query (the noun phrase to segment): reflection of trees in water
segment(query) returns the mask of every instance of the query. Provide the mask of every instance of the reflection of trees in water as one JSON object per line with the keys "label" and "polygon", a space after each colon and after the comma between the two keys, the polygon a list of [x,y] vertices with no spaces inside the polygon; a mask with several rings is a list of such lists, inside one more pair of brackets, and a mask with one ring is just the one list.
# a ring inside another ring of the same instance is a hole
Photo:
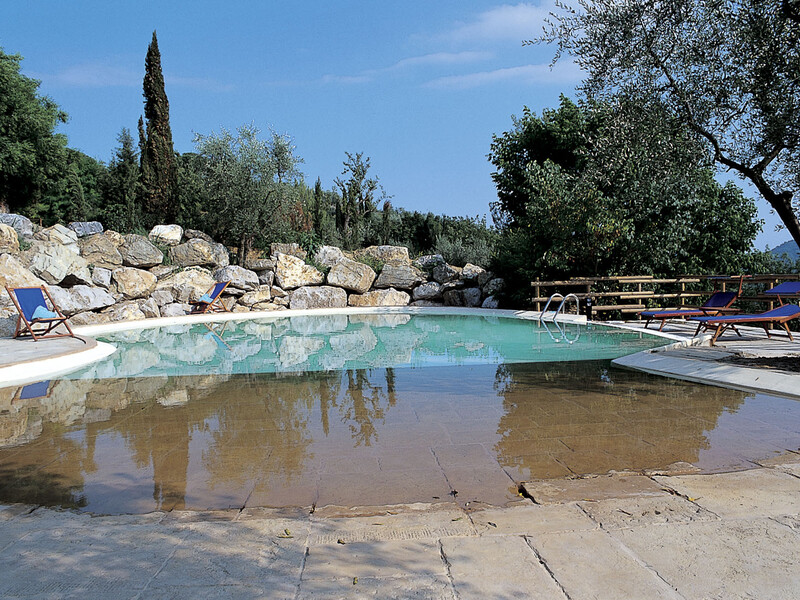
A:
{"label": "reflection of trees in water", "polygon": [[543,457],[554,460],[576,473],[605,472],[612,469],[662,467],[676,461],[697,462],[700,450],[709,447],[705,432],[714,429],[722,412],[735,412],[750,395],[743,392],[709,386],[698,385],[611,368],[606,361],[570,363],[501,364],[496,371],[495,388],[503,398],[504,413],[499,422],[498,432],[502,437],[495,448],[502,465],[529,471],[535,478]]}
{"label": "reflection of trees in water", "polygon": [[377,441],[378,435],[376,423],[385,421],[386,410],[394,405],[396,401],[394,381],[394,369],[388,368],[382,370],[385,375],[383,382],[376,381],[371,376],[374,372],[366,370],[346,371],[347,385],[340,410],[342,421],[347,423],[356,447],[363,446],[368,446]]}

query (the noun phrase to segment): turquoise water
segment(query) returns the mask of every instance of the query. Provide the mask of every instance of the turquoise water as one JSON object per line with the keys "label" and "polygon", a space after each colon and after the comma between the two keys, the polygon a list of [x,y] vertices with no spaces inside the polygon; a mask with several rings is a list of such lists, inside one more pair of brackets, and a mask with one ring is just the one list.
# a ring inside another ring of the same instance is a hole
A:
{"label": "turquoise water", "polygon": [[162,327],[110,334],[98,338],[116,346],[118,351],[105,360],[67,377],[73,379],[262,373],[292,373],[355,369],[523,363],[611,359],[664,344],[663,338],[594,324],[550,323],[539,325],[536,321],[494,316],[380,314],[337,314],[329,315],[290,316],[268,319]]}

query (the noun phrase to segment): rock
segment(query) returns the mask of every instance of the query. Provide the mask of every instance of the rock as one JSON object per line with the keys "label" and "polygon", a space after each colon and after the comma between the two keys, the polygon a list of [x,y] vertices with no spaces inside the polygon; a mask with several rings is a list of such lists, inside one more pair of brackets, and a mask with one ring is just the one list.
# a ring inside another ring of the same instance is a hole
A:
{"label": "rock", "polygon": [[413,300],[432,300],[441,299],[442,295],[442,287],[438,282],[431,282],[425,283],[414,288],[413,293]]}
{"label": "rock", "polygon": [[67,289],[55,286],[48,286],[48,290],[54,301],[59,308],[66,316],[70,316],[87,311],[94,311],[106,308],[115,304],[115,299],[107,290],[100,288],[81,285],[77,285]]}
{"label": "rock", "polygon": [[246,292],[238,301],[240,304],[251,307],[259,303],[269,302],[271,299],[270,287],[265,285],[259,287],[256,291]]}
{"label": "rock", "polygon": [[345,258],[345,257],[340,248],[333,246],[328,246],[322,245],[317,251],[314,256],[315,262],[324,266],[331,267]]}
{"label": "rock", "polygon": [[437,302],[430,300],[416,300],[411,302],[410,306],[423,307],[442,307],[445,305],[441,302]]}
{"label": "rock", "polygon": [[18,235],[15,229],[9,225],[0,222],[0,254],[5,253],[17,253],[20,249]]}
{"label": "rock", "polygon": [[160,313],[162,317],[169,317],[182,316],[187,314],[191,309],[191,305],[184,303],[174,303],[165,305],[160,308]]}
{"label": "rock", "polygon": [[44,281],[35,275],[19,260],[9,254],[0,254],[0,286],[17,287],[32,287],[46,285]]}
{"label": "rock", "polygon": [[24,238],[29,238],[33,236],[33,224],[30,220],[23,216],[11,213],[0,213],[0,223],[10,226],[16,231],[18,236]]}
{"label": "rock", "polygon": [[418,257],[413,261],[413,265],[425,271],[432,271],[436,266],[445,264],[446,262],[441,254],[435,254],[433,255],[426,255]]}
{"label": "rock", "polygon": [[442,284],[441,289],[442,294],[448,291],[457,289],[461,289],[465,287],[465,282],[460,279],[455,279],[457,280],[450,281],[444,284]]}
{"label": "rock", "polygon": [[95,325],[109,323],[110,319],[109,315],[101,313],[89,311],[78,313],[69,318],[68,321],[71,326]]}
{"label": "rock", "polygon": [[59,284],[63,282],[67,285],[82,284],[91,284],[91,274],[89,270],[87,261],[82,257],[69,249],[64,245],[56,242],[40,241],[34,241],[28,250],[22,253],[22,259],[30,271],[50,284]]}
{"label": "rock", "polygon": [[217,267],[221,267],[228,266],[229,262],[228,252],[224,245],[212,243],[199,238],[191,238],[187,243],[178,245],[171,248],[169,252],[170,262],[180,267],[198,266]]}
{"label": "rock", "polygon": [[384,306],[404,306],[409,304],[410,298],[408,293],[391,288],[387,289],[374,291],[363,294],[351,294],[348,299],[348,305],[355,307]]}
{"label": "rock", "polygon": [[118,250],[121,240],[114,232],[107,232],[82,238],[78,241],[81,256],[90,264],[112,270],[122,266],[122,257]]}
{"label": "rock", "polygon": [[[491,280],[495,278],[494,273],[490,271],[484,271],[478,275],[477,280],[478,287],[483,288]],[[462,274],[463,277],[463,271]]]}
{"label": "rock", "polygon": [[287,297],[288,293],[281,288],[273,285],[270,289],[271,295],[274,298],[280,298]]}
{"label": "rock", "polygon": [[304,261],[307,256],[307,252],[296,243],[287,244],[281,243],[272,243],[270,247],[270,252],[271,256],[276,256],[279,254],[291,255]]}
{"label": "rock", "polygon": [[129,300],[148,296],[156,289],[157,278],[151,273],[147,271],[130,267],[122,267],[113,271],[112,276],[112,280],[116,285],[117,291]]}
{"label": "rock", "polygon": [[168,225],[157,225],[152,228],[148,235],[148,239],[152,242],[170,246],[174,246],[179,245],[183,237],[183,229],[181,226],[174,224]]}
{"label": "rock", "polygon": [[421,271],[409,264],[398,264],[386,263],[374,284],[375,288],[393,288],[407,290],[411,290],[415,286],[426,281]]}
{"label": "rock", "polygon": [[160,317],[160,312],[159,307],[155,300],[152,297],[139,304],[139,308],[146,318],[156,318]]}
{"label": "rock", "polygon": [[192,229],[187,229],[183,232],[185,239],[200,239],[209,243],[214,244],[214,240],[207,234],[201,231]]}
{"label": "rock", "polygon": [[358,255],[364,255],[369,256],[385,264],[410,264],[410,260],[408,252],[408,248],[400,246],[379,245],[381,246],[370,246],[358,252]]}
{"label": "rock", "polygon": [[478,287],[465,288],[467,289],[462,290],[462,295],[464,306],[471,307],[479,307],[481,304],[481,291]]}
{"label": "rock", "polygon": [[214,285],[216,281],[208,270],[198,267],[191,267],[158,281],[156,285],[156,290],[165,290],[171,293],[173,298],[179,303],[187,303],[190,301],[196,301]]}
{"label": "rock", "polygon": [[476,265],[470,263],[466,263],[462,269],[461,276],[462,279],[469,282],[477,282],[480,275],[487,273],[484,269]]}
{"label": "rock", "polygon": [[333,266],[327,276],[327,281],[328,285],[336,286],[362,294],[369,290],[376,277],[375,271],[367,265],[348,259],[344,258]]}
{"label": "rock", "polygon": [[135,234],[129,234],[124,236],[124,242],[119,248],[124,266],[144,269],[160,265],[164,259],[163,253],[146,238],[143,236]]}
{"label": "rock", "polygon": [[485,298],[481,306],[483,308],[491,309],[495,309],[499,308],[499,301],[496,296],[492,295]]}
{"label": "rock", "polygon": [[[258,277],[255,272],[236,265],[230,265],[217,270],[213,272],[213,276],[217,282],[226,281],[230,281],[230,285],[226,288],[226,292],[232,295],[239,295],[245,292],[257,290],[260,285]],[[240,292],[237,294],[236,289]]]}
{"label": "rock", "polygon": [[486,283],[482,290],[486,296],[495,295],[503,289],[505,284],[504,280],[501,278],[495,278]]}
{"label": "rock", "polygon": [[273,258],[251,258],[246,261],[246,268],[256,272],[261,271],[274,271],[276,266],[276,260]]}
{"label": "rock", "polygon": [[326,308],[343,308],[347,306],[347,295],[343,288],[327,286],[305,286],[294,290],[291,295],[290,304],[290,308],[295,309]]}
{"label": "rock", "polygon": [[103,233],[104,229],[102,224],[97,221],[90,221],[88,222],[73,222],[69,223],[68,228],[75,232],[78,238],[82,238]]}
{"label": "rock", "polygon": [[95,286],[102,287],[108,289],[111,284],[112,271],[108,269],[100,267],[95,267],[92,271],[92,282]]}
{"label": "rock", "polygon": [[78,243],[78,237],[75,232],[67,228],[60,224],[57,224],[51,227],[45,228],[35,233],[32,237],[36,240],[58,243],[67,246],[72,252],[79,253]]}
{"label": "rock", "polygon": [[115,305],[103,311],[103,314],[108,316],[110,322],[128,321],[141,320],[146,318],[145,314],[140,309],[137,303],[133,302],[124,302]]}
{"label": "rock", "polygon": [[260,285],[265,285],[272,286],[274,282],[275,275],[274,271],[268,270],[270,271],[261,271],[257,272],[258,278]]}
{"label": "rock", "polygon": [[149,269],[149,271],[159,279],[162,279],[173,273],[177,271],[178,267],[171,265],[159,265]]}
{"label": "rock", "polygon": [[162,307],[166,305],[174,302],[174,298],[170,290],[164,289],[157,289],[152,292],[151,297],[156,303],[158,307]]}
{"label": "rock", "polygon": [[287,310],[287,307],[269,302],[261,302],[251,306],[252,310],[257,311],[268,311]]}
{"label": "rock", "polygon": [[283,307],[288,308],[290,304],[290,299],[287,295],[286,297],[273,297],[273,298],[272,302],[277,305]]}
{"label": "rock", "polygon": [[322,273],[312,266],[307,264],[302,260],[294,256],[283,253],[278,253],[277,258],[275,277],[277,282],[280,287],[284,289],[291,289],[311,285],[321,285],[324,281],[325,277]]}
{"label": "rock", "polygon": [[442,263],[435,266],[432,273],[434,280],[439,283],[442,284],[458,279],[459,275],[459,271],[454,267],[446,263]]}

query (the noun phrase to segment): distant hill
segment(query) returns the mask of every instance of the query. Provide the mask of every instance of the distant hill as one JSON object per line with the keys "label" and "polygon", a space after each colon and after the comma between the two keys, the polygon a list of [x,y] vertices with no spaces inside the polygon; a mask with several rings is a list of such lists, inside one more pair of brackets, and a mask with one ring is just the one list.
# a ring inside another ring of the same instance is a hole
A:
{"label": "distant hill", "polygon": [[790,240],[772,249],[771,252],[775,255],[779,257],[784,254],[787,254],[791,260],[798,260],[800,257],[800,250],[797,244],[792,240]]}

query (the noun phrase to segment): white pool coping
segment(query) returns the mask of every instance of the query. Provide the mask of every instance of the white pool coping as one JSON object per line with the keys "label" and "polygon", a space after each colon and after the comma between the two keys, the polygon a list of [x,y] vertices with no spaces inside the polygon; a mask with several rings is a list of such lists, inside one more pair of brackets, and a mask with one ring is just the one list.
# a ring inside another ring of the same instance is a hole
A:
{"label": "white pool coping", "polygon": [[[384,314],[424,314],[461,315],[538,320],[542,313],[537,311],[451,307],[353,307],[330,309],[294,309],[278,311],[256,311],[237,313],[212,313],[137,320],[95,325],[75,326],[72,330],[78,335],[92,338],[111,333],[199,323],[257,320],[275,320],[291,317],[335,315]],[[94,348],[53,357],[31,360],[0,368],[0,387],[29,383],[59,376],[100,361],[117,350],[112,344],[98,341]],[[558,322],[587,324],[586,316],[563,314],[558,317]],[[660,337],[674,337],[662,333]],[[655,331],[648,334],[658,335]]]}

